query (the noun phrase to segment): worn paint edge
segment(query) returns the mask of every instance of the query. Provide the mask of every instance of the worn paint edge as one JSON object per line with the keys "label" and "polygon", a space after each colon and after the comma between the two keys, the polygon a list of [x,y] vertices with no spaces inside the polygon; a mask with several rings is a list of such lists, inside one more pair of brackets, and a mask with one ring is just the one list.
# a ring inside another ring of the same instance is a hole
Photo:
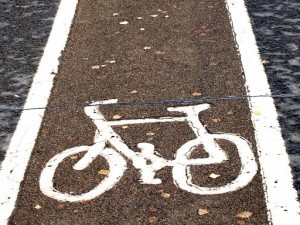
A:
{"label": "worn paint edge", "polygon": [[[292,225],[296,225],[300,224],[300,206],[297,200],[297,193],[293,185],[293,180],[289,160],[279,124],[276,109],[272,98],[249,98],[249,102],[252,122],[255,129],[255,135],[261,170],[269,219],[273,225],[282,225],[287,224]],[[266,74],[262,65],[254,34],[252,29],[249,16],[245,5],[244,0],[226,0],[227,7],[229,12],[238,49],[240,53],[241,60],[245,76],[245,84],[247,91],[250,96],[259,95],[270,95],[271,93]]]}
{"label": "worn paint edge", "polygon": [[[35,110],[23,111],[9,146],[4,160],[2,163],[0,170],[0,180],[2,184],[0,187],[0,224],[7,224],[15,206],[21,182],[22,182],[39,130],[45,110],[46,109]],[[58,69],[59,63],[59,59],[65,47],[68,37],[70,29],[75,13],[78,0],[61,0],[49,37],[48,41],[45,47],[44,52],[33,80],[24,108],[33,108],[37,107],[42,108],[47,106],[53,84],[53,80]]]}

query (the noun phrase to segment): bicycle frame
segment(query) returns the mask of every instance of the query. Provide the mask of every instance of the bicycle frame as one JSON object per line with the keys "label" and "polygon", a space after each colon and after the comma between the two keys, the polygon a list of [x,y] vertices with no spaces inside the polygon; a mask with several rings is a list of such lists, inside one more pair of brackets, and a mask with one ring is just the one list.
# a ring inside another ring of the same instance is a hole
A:
{"label": "bicycle frame", "polygon": [[[209,108],[209,104],[203,104],[192,106],[170,107],[167,111],[182,112],[187,115],[183,117],[168,117],[124,120],[114,121],[107,121],[99,109],[102,104],[107,104],[116,103],[118,100],[108,100],[106,101],[96,102],[85,108],[85,112],[93,121],[97,128],[94,140],[94,143],[98,143],[100,148],[103,148],[108,144],[128,158],[132,160],[134,167],[140,170],[141,176],[141,183],[154,184],[162,183],[160,179],[154,177],[156,172],[164,167],[169,166],[173,167],[178,164],[186,166],[191,165],[203,165],[220,163],[227,159],[227,155],[219,146],[200,121],[198,117],[198,113]],[[175,160],[167,160],[159,156],[154,149],[154,145],[147,143],[139,143],[137,147],[141,149],[141,152],[136,152],[130,149],[116,132],[112,128],[112,126],[117,126],[135,124],[158,123],[164,123],[167,122],[187,122],[197,138],[189,141],[180,148],[175,155]],[[89,151],[73,168],[79,170],[85,168],[97,155],[100,149],[92,151]],[[204,148],[209,155],[207,158],[189,159],[189,155],[199,143],[203,144]]]}

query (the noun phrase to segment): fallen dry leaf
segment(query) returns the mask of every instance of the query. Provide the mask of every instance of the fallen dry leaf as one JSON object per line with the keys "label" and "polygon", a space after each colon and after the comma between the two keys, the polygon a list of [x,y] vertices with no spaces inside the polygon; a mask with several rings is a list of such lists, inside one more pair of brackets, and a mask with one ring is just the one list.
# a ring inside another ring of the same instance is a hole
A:
{"label": "fallen dry leaf", "polygon": [[208,64],[211,66],[215,66],[219,64],[219,61],[212,61]]}
{"label": "fallen dry leaf", "polygon": [[150,50],[152,48],[150,46],[146,46],[145,48],[144,46],[144,50]]}
{"label": "fallen dry leaf", "polygon": [[199,92],[195,92],[191,95],[193,96],[197,97],[195,96],[199,96],[203,95]]}
{"label": "fallen dry leaf", "polygon": [[103,175],[108,175],[109,174],[109,170],[101,169],[103,170],[98,171],[98,174]]}
{"label": "fallen dry leaf", "polygon": [[78,157],[78,155],[73,155],[69,157],[71,160],[76,160]]}
{"label": "fallen dry leaf", "polygon": [[100,67],[100,65],[96,65],[92,66],[92,69],[99,69]]}
{"label": "fallen dry leaf", "polygon": [[245,219],[249,218],[254,214],[252,212],[248,211],[244,211],[240,213],[235,216],[236,217],[241,219]]}
{"label": "fallen dry leaf", "polygon": [[210,178],[215,179],[221,176],[219,174],[215,174],[213,173],[209,175]]}
{"label": "fallen dry leaf", "polygon": [[56,208],[59,209],[64,209],[66,205],[64,204],[58,204]]}
{"label": "fallen dry leaf", "polygon": [[261,115],[261,112],[257,110],[252,112],[254,113],[252,114],[257,115]]}
{"label": "fallen dry leaf", "polygon": [[144,28],[140,28],[141,31],[144,31],[146,29]]}
{"label": "fallen dry leaf", "polygon": [[148,131],[146,135],[148,136],[152,136],[156,134],[155,133],[150,131],[149,133]]}
{"label": "fallen dry leaf", "polygon": [[266,64],[271,63],[267,60],[262,60],[261,62],[262,64]]}
{"label": "fallen dry leaf", "polygon": [[134,94],[138,92],[137,90],[134,90],[129,93]]}
{"label": "fallen dry leaf", "polygon": [[212,118],[212,121],[215,123],[221,122],[221,119],[219,118]]}
{"label": "fallen dry leaf", "polygon": [[84,205],[88,205],[92,203],[91,202],[90,200],[88,200],[80,202]]}
{"label": "fallen dry leaf", "polygon": [[153,207],[149,207],[149,211],[152,212],[156,212],[157,210],[157,208]]}
{"label": "fallen dry leaf", "polygon": [[122,25],[126,25],[130,22],[126,21],[121,21],[120,24]]}
{"label": "fallen dry leaf", "polygon": [[129,127],[127,126],[122,126],[122,129],[127,129]]}
{"label": "fallen dry leaf", "polygon": [[136,19],[141,20],[144,18],[142,17],[136,17]]}
{"label": "fallen dry leaf", "polygon": [[158,222],[158,218],[154,216],[150,217],[148,219],[150,223],[157,223]]}
{"label": "fallen dry leaf", "polygon": [[149,15],[154,18],[159,16],[156,14],[152,15]]}
{"label": "fallen dry leaf", "polygon": [[118,16],[120,14],[118,13],[113,13],[113,16]]}
{"label": "fallen dry leaf", "polygon": [[234,114],[233,111],[229,111],[228,110],[227,115],[233,115]]}
{"label": "fallen dry leaf", "polygon": [[41,209],[42,208],[38,203],[34,208],[37,210]]}
{"label": "fallen dry leaf", "polygon": [[123,118],[119,115],[115,115],[114,114],[113,119],[117,120]]}
{"label": "fallen dry leaf", "polygon": [[160,193],[163,193],[164,191],[164,189],[161,189],[156,192]]}
{"label": "fallen dry leaf", "polygon": [[160,55],[164,55],[166,53],[162,51],[157,51],[153,54]]}
{"label": "fallen dry leaf", "polygon": [[200,209],[202,208],[198,209],[198,215],[202,216],[207,214],[210,212],[206,209]]}
{"label": "fallen dry leaf", "polygon": [[171,196],[171,194],[163,192],[161,195],[163,198],[170,198]]}

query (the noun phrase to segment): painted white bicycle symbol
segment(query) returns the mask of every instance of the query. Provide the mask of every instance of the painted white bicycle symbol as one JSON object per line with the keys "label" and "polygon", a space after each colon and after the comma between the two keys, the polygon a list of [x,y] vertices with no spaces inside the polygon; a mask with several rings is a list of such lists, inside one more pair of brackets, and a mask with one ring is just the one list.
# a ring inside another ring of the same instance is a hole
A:
{"label": "painted white bicycle symbol", "polygon": [[[220,194],[235,191],[247,185],[253,178],[257,171],[257,167],[254,155],[246,140],[234,134],[210,134],[199,120],[198,113],[209,108],[210,104],[202,104],[190,106],[173,107],[169,107],[167,111],[180,112],[187,114],[183,117],[168,117],[111,121],[106,120],[99,109],[101,104],[117,103],[116,99],[111,100],[96,102],[85,108],[86,115],[90,117],[97,127],[93,145],[89,146],[79,146],[68,149],[56,155],[48,161],[40,176],[40,189],[46,195],[56,200],[74,202],[90,200],[100,195],[114,186],[120,179],[127,168],[124,156],[131,160],[134,167],[140,171],[140,182],[146,184],[157,184],[162,183],[160,179],[155,177],[156,172],[164,167],[168,166],[173,167],[172,172],[174,182],[176,186],[191,193],[203,195]],[[139,143],[138,148],[142,150],[138,153],[130,149],[116,132],[111,127],[116,126],[134,124],[175,122],[180,121],[187,122],[197,138],[188,141],[177,150],[174,160],[166,160],[154,151],[154,145],[149,143]],[[86,193],[75,195],[60,192],[54,188],[53,181],[56,169],[61,162],[71,156],[82,152],[86,152],[84,156],[72,167],[76,170],[84,170],[96,157],[101,156],[105,158],[109,165],[109,173],[106,178],[102,180],[98,186]],[[235,180],[223,186],[217,187],[204,187],[198,186],[192,183],[192,176],[190,172],[190,166],[219,164],[229,159],[227,155],[215,141],[219,139],[231,142],[235,145],[240,157],[241,167],[239,174]],[[190,159],[190,154],[201,144],[208,154],[207,158]]]}

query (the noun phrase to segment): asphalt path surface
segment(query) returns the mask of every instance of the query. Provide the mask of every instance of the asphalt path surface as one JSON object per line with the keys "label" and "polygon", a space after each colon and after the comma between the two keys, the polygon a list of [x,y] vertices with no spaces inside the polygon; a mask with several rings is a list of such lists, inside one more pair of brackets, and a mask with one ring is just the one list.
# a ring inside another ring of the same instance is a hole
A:
{"label": "asphalt path surface", "polygon": [[[236,48],[225,3],[218,1],[173,1],[169,3],[141,1],[137,2],[127,1],[90,1],[80,1],[65,51],[63,55],[50,99],[48,105],[63,105],[70,104],[74,106],[47,110],[20,192],[16,208],[11,218],[11,224],[23,224],[26,217],[26,223],[87,224],[129,224],[133,222],[139,224],[155,223],[164,224],[231,224],[247,222],[254,224],[266,224],[268,220],[261,175],[254,167],[247,168],[247,164],[255,164],[255,160],[246,155],[246,162],[241,160],[248,151],[256,153],[255,142],[247,100],[230,99],[221,101],[208,101],[212,107],[200,113],[201,120],[210,134],[223,133],[233,134],[247,146],[249,144],[238,137],[243,137],[251,143],[252,151],[224,138],[218,139],[218,143],[228,156],[228,161],[198,166],[191,166],[190,171],[179,175],[174,172],[175,165],[157,169],[155,178],[161,178],[162,184],[153,184],[148,180],[143,180],[135,163],[129,154],[125,155],[134,163],[128,163],[128,168],[117,184],[92,198],[81,198],[72,204],[70,198],[62,199],[55,193],[70,193],[74,196],[87,192],[108,177],[114,176],[115,172],[101,157],[97,157],[88,167],[81,171],[73,171],[71,166],[83,157],[82,152],[69,155],[56,170],[54,181],[55,192],[39,191],[44,182],[39,180],[40,174],[48,160],[66,149],[82,146],[92,146],[96,128],[82,108],[74,105],[107,99],[117,99],[121,102],[158,102],[166,100],[180,100],[203,97],[217,98],[221,96],[242,96],[246,95],[240,61]],[[120,134],[125,143],[136,152],[142,151],[137,143],[148,143],[165,158],[171,161],[184,144],[196,138],[191,129],[196,128],[196,123],[188,127],[186,123],[174,122],[169,124],[141,124],[115,127],[115,131]],[[167,108],[181,106],[175,103],[155,105],[136,105],[101,107],[101,111],[108,120],[155,118],[162,116],[179,116],[183,113],[168,113]],[[184,185],[186,173],[193,175],[192,182],[200,187],[206,186],[216,191],[242,175],[252,174],[250,180],[241,179],[234,192],[226,191],[220,195],[201,194],[200,188],[198,195]],[[195,159],[209,157],[199,141],[189,158]],[[237,215],[244,212],[251,212],[245,221]],[[118,148],[110,142],[105,142],[107,148]],[[200,209],[208,211],[207,215],[201,217]],[[144,161],[149,166],[157,160]],[[103,128],[99,133],[104,135],[107,130]],[[47,165],[46,168],[54,169],[54,165]],[[44,175],[46,180],[52,180],[50,176]],[[123,164],[119,158],[117,164]],[[111,134],[112,139],[117,134]]]}
{"label": "asphalt path surface", "polygon": [[[16,107],[21,107],[25,100],[29,85],[43,50],[44,45],[47,39],[47,35],[50,30],[53,18],[59,2],[50,2],[36,1],[29,4],[22,1],[1,1],[1,8],[6,16],[0,21],[1,31],[1,75],[1,107],[8,109]],[[248,1],[248,8],[253,21],[253,25],[263,59],[267,60],[264,65],[269,76],[273,94],[287,93],[298,94],[297,72],[299,74],[299,36],[296,35],[299,31],[297,5],[297,1],[274,2]],[[299,102],[298,98],[285,98],[276,100],[284,135],[294,171],[296,187],[299,191],[299,163],[299,135]],[[19,114],[17,110],[1,111],[1,134],[2,158],[15,126]],[[178,96],[187,97],[184,92],[186,91],[190,93],[199,92],[203,95],[214,95],[205,91],[211,89],[210,83],[202,81],[201,83],[207,83],[207,87],[203,86],[202,90],[194,90],[193,81],[189,83],[187,77],[187,86],[173,95],[164,94],[161,98],[178,98]],[[128,91],[119,96],[133,97],[138,93],[143,101],[149,97],[153,100],[151,93],[146,90],[138,89],[138,83],[137,86],[128,87]],[[72,99],[64,99],[60,101],[60,96],[65,96],[62,94],[71,88],[67,85],[64,91],[58,92],[52,99],[53,104],[73,103]],[[202,64],[220,64],[212,56],[209,61],[202,60]],[[78,137],[71,136],[67,139],[74,144],[79,143]],[[163,58],[165,51],[157,49],[156,56]],[[104,74],[97,78],[99,81],[107,79]],[[182,58],[180,61],[189,62],[189,58]],[[83,57],[82,64],[90,57]],[[234,93],[227,93],[222,94],[243,94],[242,92]],[[106,49],[104,53],[108,53],[111,49]],[[108,58],[106,62],[116,60]],[[90,82],[86,82],[87,91]],[[232,133],[238,133],[239,127]],[[143,78],[147,85],[147,77]],[[95,100],[82,98],[87,101]],[[189,46],[182,47],[188,50]],[[164,110],[160,109],[157,115]],[[219,91],[215,96],[221,95]],[[107,95],[103,96],[96,96],[106,98]],[[146,117],[146,112],[141,113]],[[146,45],[142,47],[154,47]],[[140,109],[134,109],[137,113]],[[150,80],[149,86],[153,85]]]}
{"label": "asphalt path surface", "polygon": [[[1,109],[0,116],[1,120],[0,129],[0,161],[2,161],[19,118],[20,112],[13,109],[22,107],[26,99],[29,88],[47,40],[58,5],[60,1],[50,1],[39,0],[30,2],[1,0],[0,9],[1,14],[0,23],[0,59],[1,71],[0,84],[1,94],[0,99]],[[279,1],[266,1],[256,0],[246,2],[250,17],[253,19],[253,27],[262,59],[266,60],[264,67],[269,78],[270,84],[273,94],[299,94],[299,44],[299,4],[297,0]],[[295,186],[300,192],[300,156],[299,109],[299,97],[293,98],[285,98],[275,99],[277,109],[279,114],[280,122],[290,158],[294,175]]]}

